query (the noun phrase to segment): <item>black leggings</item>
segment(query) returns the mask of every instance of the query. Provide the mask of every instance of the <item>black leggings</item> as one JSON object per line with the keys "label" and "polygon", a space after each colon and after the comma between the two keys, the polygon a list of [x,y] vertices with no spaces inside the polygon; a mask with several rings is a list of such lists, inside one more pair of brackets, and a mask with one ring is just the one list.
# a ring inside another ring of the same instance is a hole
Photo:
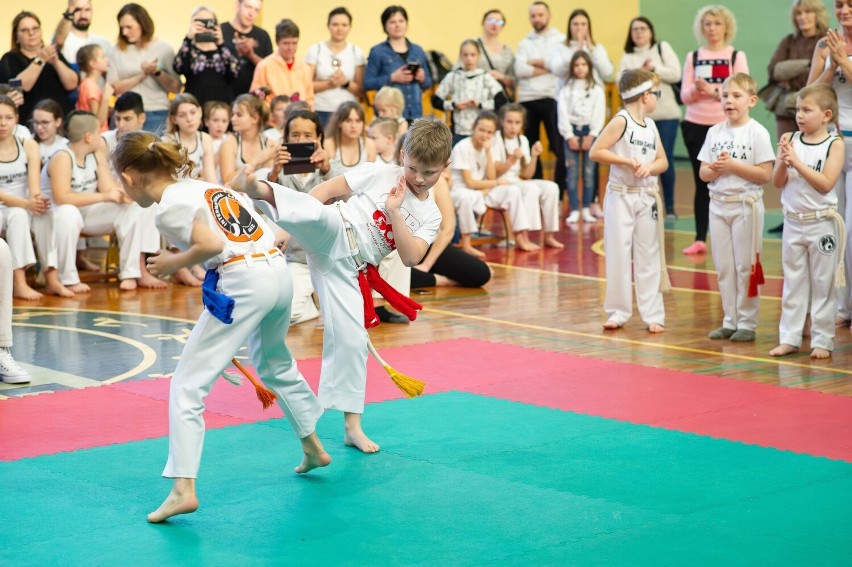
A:
{"label": "black leggings", "polygon": [[489,281],[491,274],[486,263],[468,254],[450,243],[438,258],[429,273],[413,268],[411,272],[411,288],[432,287],[436,285],[435,274],[444,276],[454,281],[460,286],[473,288],[482,286]]}
{"label": "black leggings", "polygon": [[[556,158],[554,176],[554,180],[560,188],[560,196],[566,191],[566,173],[564,149],[564,141],[561,136],[558,129],[557,104],[555,99],[547,98],[520,103],[526,108],[526,122],[524,130],[531,146],[539,139],[540,127],[543,122],[548,141],[549,149],[553,152]],[[534,179],[542,179],[542,168],[541,159],[538,159],[534,175]]]}
{"label": "black leggings", "polygon": [[709,223],[709,212],[710,198],[708,184],[700,179],[700,171],[701,163],[698,158],[708,132],[711,126],[692,123],[687,121],[682,121],[681,127],[685,145],[687,149],[693,172],[695,186],[694,205],[694,213],[696,229],[696,241],[706,241]]}

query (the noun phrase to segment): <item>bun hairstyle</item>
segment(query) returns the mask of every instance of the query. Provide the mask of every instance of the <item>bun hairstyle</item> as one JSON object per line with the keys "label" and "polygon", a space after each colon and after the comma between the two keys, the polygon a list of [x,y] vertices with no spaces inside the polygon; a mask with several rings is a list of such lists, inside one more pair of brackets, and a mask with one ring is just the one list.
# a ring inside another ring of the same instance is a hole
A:
{"label": "bun hairstyle", "polygon": [[171,141],[165,141],[151,133],[139,130],[128,133],[121,137],[111,156],[113,166],[116,172],[121,173],[132,169],[141,176],[144,183],[147,179],[160,176],[172,176],[181,177],[188,176],[195,164],[189,159],[186,151],[181,144]]}

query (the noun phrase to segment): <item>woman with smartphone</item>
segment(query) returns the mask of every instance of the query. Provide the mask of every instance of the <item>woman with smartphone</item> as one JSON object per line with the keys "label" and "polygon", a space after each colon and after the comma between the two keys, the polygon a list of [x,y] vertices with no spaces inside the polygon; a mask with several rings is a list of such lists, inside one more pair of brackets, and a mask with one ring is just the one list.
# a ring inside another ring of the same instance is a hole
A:
{"label": "woman with smartphone", "polygon": [[403,6],[393,5],[385,9],[381,16],[382,25],[387,36],[386,40],[372,48],[369,55],[365,74],[364,89],[368,91],[375,91],[384,86],[393,86],[402,91],[405,101],[404,117],[410,122],[423,114],[422,103],[422,92],[432,86],[432,79],[428,69],[428,61],[425,51],[418,45],[409,41],[406,36],[408,23],[407,12]]}
{"label": "woman with smartphone", "polygon": [[202,6],[193,11],[188,32],[174,59],[173,66],[175,72],[185,77],[185,92],[192,94],[202,106],[208,101],[221,101],[231,105],[235,97],[230,85],[239,75],[240,62],[238,58],[224,42],[222,31],[215,14],[207,8]]}
{"label": "woman with smartphone", "polygon": [[351,30],[352,16],[345,7],[337,7],[329,13],[327,23],[330,37],[327,41],[319,42],[309,47],[304,61],[312,71],[315,97],[315,111],[325,127],[331,115],[343,102],[356,102],[362,93],[366,61],[362,49],[345,40]]}

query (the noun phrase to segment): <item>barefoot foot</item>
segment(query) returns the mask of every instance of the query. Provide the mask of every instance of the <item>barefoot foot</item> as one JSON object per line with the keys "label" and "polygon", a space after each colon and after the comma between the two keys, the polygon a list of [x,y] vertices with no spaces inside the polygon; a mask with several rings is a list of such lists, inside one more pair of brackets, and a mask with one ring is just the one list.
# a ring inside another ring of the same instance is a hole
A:
{"label": "barefoot foot", "polygon": [[768,355],[775,357],[779,357],[784,356],[798,352],[799,348],[789,344],[784,344],[782,343],[770,351]]}
{"label": "barefoot foot", "polygon": [[827,359],[832,356],[831,351],[817,347],[812,349],[810,354],[810,358],[815,359]]}
{"label": "barefoot foot", "polygon": [[33,301],[37,301],[42,299],[43,295],[35,290],[27,284],[17,285],[13,286],[14,292],[14,297],[25,300]]}
{"label": "barefoot foot", "polygon": [[84,283],[78,283],[78,284],[67,286],[66,287],[75,294],[85,293],[89,293],[91,290],[90,286]]}
{"label": "barefoot foot", "polygon": [[78,270],[82,271],[86,271],[99,272],[101,268],[100,265],[94,262],[81,254],[78,254],[76,260],[76,266]]}
{"label": "barefoot foot", "polygon": [[193,265],[190,269],[193,276],[203,281],[206,275],[206,271],[202,267],[198,265]]}
{"label": "barefoot foot", "polygon": [[648,327],[648,331],[651,333],[662,333],[666,330],[664,326],[657,323],[651,323]]}
{"label": "barefoot foot", "polygon": [[55,270],[52,270],[46,274],[46,293],[50,295],[55,295],[60,297],[69,298],[74,297],[74,292],[62,284],[57,277]]}
{"label": "barefoot foot", "polygon": [[119,286],[122,291],[134,291],[137,287],[137,283],[136,279],[132,278],[127,278],[122,280],[121,279]]}
{"label": "barefoot foot", "polygon": [[203,282],[197,278],[190,272],[188,268],[181,268],[172,275],[172,281],[178,284],[193,287],[200,287]]}
{"label": "barefoot foot", "polygon": [[471,246],[465,246],[461,248],[465,252],[479,259],[484,260],[486,256],[483,252]]}
{"label": "barefoot foot", "polygon": [[546,247],[561,249],[564,248],[564,243],[559,242],[554,236],[550,235],[545,238],[544,243]]}
{"label": "barefoot foot", "polygon": [[348,446],[353,446],[365,453],[374,453],[379,451],[380,447],[366,436],[361,426],[361,414],[357,413],[351,413],[345,412],[344,416],[345,422],[345,427],[344,444]]}
{"label": "barefoot foot", "polygon": [[141,277],[136,279],[138,286],[143,288],[158,289],[163,289],[169,286],[167,283],[155,277],[148,273],[144,273]]}
{"label": "barefoot foot", "polygon": [[542,247],[530,241],[520,242],[516,240],[516,248],[522,251],[531,252],[540,250]]}
{"label": "barefoot foot", "polygon": [[151,523],[159,523],[175,515],[184,514],[195,512],[198,508],[198,501],[195,492],[195,480],[191,479],[177,478],[170,493],[158,509],[148,515],[147,520]]}
{"label": "barefoot foot", "polygon": [[609,320],[603,324],[603,328],[606,330],[615,330],[621,328],[623,325],[613,320]]}
{"label": "barefoot foot", "polygon": [[293,470],[298,474],[304,474],[316,468],[324,467],[330,464],[332,460],[331,456],[325,451],[315,432],[309,436],[301,440],[304,453],[303,461]]}

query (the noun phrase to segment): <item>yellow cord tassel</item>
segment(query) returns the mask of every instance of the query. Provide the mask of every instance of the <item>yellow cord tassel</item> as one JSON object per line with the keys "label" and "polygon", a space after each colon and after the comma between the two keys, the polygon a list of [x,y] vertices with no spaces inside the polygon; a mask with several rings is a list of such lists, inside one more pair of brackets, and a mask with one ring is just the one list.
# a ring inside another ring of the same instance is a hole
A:
{"label": "yellow cord tassel", "polygon": [[425,383],[421,381],[398,372],[384,361],[372,343],[368,338],[368,347],[370,352],[373,356],[385,369],[396,386],[410,398],[422,395],[425,389]]}
{"label": "yellow cord tassel", "polygon": [[240,363],[235,358],[231,361],[237,369],[251,382],[255,389],[258,400],[262,403],[264,410],[269,408],[274,403],[277,398],[276,394],[272,391],[268,389],[258,380]]}

